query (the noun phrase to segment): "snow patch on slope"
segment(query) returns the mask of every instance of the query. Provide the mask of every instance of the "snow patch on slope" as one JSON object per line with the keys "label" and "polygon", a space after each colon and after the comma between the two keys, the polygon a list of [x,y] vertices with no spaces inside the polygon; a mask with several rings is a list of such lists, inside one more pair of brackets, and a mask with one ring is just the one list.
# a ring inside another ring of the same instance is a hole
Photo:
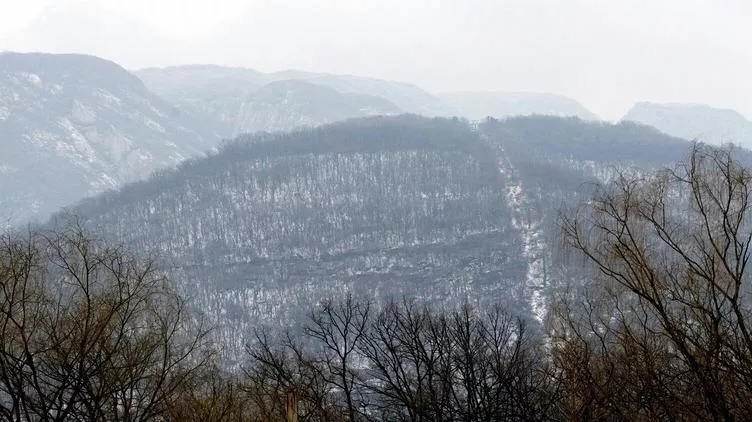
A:
{"label": "snow patch on slope", "polygon": [[[505,200],[512,214],[512,226],[519,231],[523,247],[522,256],[527,262],[525,289],[530,307],[533,314],[540,323],[544,322],[547,312],[547,301],[544,293],[547,283],[547,264],[550,260],[550,250],[541,233],[540,220],[529,201],[519,174],[502,147],[496,146],[497,154],[497,168],[505,183]],[[487,142],[489,141],[485,135],[479,134]]]}
{"label": "snow patch on slope", "polygon": [[38,88],[42,88],[42,83],[41,79],[37,74],[29,73],[22,73],[22,77],[29,83],[34,86]]}

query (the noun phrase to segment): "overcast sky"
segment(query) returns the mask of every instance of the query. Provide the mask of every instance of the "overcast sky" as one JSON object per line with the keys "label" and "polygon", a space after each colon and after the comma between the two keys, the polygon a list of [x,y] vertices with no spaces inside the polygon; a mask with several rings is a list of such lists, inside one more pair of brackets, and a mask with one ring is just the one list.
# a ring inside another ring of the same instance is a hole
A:
{"label": "overcast sky", "polygon": [[128,68],[188,63],[211,63],[250,67],[266,71],[293,69],[353,74],[413,82],[431,91],[481,90],[552,92],[573,97],[604,118],[617,119],[637,100],[702,103],[735,109],[752,118],[752,2],[743,0],[273,0],[0,0],[0,49],[90,53],[114,60]]}

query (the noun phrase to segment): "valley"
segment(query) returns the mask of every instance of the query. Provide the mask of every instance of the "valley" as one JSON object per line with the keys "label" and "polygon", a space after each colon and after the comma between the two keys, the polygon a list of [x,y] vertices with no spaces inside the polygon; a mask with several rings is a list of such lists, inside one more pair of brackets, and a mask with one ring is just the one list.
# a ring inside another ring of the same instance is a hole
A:
{"label": "valley", "polygon": [[447,1],[35,0],[0,6],[0,421],[247,422],[386,422],[745,421],[752,415],[752,163],[751,8],[742,2]]}

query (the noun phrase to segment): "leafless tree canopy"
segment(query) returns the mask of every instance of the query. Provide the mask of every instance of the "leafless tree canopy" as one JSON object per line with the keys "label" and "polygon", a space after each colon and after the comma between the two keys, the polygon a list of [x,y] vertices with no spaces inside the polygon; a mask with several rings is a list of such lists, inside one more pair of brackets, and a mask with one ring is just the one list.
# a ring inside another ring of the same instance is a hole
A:
{"label": "leafless tree canopy", "polygon": [[172,290],[167,279],[148,261],[138,260],[119,248],[109,247],[90,238],[76,225],[56,232],[34,232],[25,236],[5,235],[0,241],[0,417],[5,420],[153,420],[166,414],[186,382],[190,382],[209,356],[198,352],[204,350],[205,331],[186,315],[185,304]]}
{"label": "leafless tree canopy", "polygon": [[452,311],[441,312],[408,300],[390,302],[377,310],[373,304],[348,297],[340,302],[326,301],[312,314],[301,343],[295,343],[291,337],[276,343],[262,333],[257,335],[257,343],[249,348],[251,360],[247,369],[253,396],[262,404],[263,420],[283,420],[284,411],[278,406],[285,392],[292,389],[300,392],[301,420],[314,421],[451,421],[548,420],[557,394],[554,378],[541,353],[541,345],[530,336],[523,321],[509,315],[499,308],[483,311],[468,306]]}
{"label": "leafless tree canopy", "polygon": [[552,329],[554,357],[569,390],[566,410],[578,419],[665,420],[743,420],[752,415],[752,337],[750,331],[750,281],[746,269],[749,258],[752,229],[749,209],[752,177],[751,172],[733,160],[731,151],[696,145],[687,162],[673,170],[638,178],[622,178],[604,190],[578,214],[565,218],[564,225],[569,245],[585,256],[599,272],[583,288],[562,302]]}

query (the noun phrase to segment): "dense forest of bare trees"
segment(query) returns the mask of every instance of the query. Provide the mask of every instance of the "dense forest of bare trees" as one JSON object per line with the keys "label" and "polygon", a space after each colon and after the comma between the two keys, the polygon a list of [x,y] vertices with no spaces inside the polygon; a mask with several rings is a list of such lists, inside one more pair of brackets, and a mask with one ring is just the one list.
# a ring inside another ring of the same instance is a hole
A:
{"label": "dense forest of bare trees", "polygon": [[752,197],[752,173],[733,159],[731,150],[696,146],[687,162],[674,169],[641,178],[622,177],[600,193],[578,213],[564,219],[563,225],[570,245],[584,256],[598,273],[562,302],[562,317],[552,329],[555,355],[565,379],[579,380],[580,387],[570,390],[569,398],[577,419],[709,420],[746,420],[752,413],[752,336],[750,332],[752,300],[748,270],[752,232],[750,201]]}
{"label": "dense forest of bare trees", "polygon": [[113,248],[96,241],[77,226],[72,226],[56,232],[39,231],[25,235],[6,235],[0,241],[0,401],[0,417],[5,420],[153,420],[166,414],[185,385],[195,378],[212,356],[206,344],[207,331],[187,313],[185,303],[172,290],[166,277],[157,270],[151,261],[137,259],[120,248]]}
{"label": "dense forest of bare trees", "polygon": [[684,164],[655,174],[619,177],[576,210],[565,212],[562,221],[566,249],[575,263],[586,267],[578,280],[554,297],[544,330],[500,306],[439,309],[426,302],[404,298],[380,302],[350,294],[319,303],[303,322],[283,334],[258,327],[247,340],[246,358],[239,370],[229,371],[215,356],[217,345],[197,314],[173,291],[170,279],[150,260],[100,241],[74,223],[58,230],[5,234],[0,245],[0,417],[4,420],[64,420],[287,421],[292,399],[298,421],[390,421],[745,420],[752,412],[752,299],[747,271],[752,235],[749,206],[752,195],[752,173],[733,159],[732,151],[696,146]]}

